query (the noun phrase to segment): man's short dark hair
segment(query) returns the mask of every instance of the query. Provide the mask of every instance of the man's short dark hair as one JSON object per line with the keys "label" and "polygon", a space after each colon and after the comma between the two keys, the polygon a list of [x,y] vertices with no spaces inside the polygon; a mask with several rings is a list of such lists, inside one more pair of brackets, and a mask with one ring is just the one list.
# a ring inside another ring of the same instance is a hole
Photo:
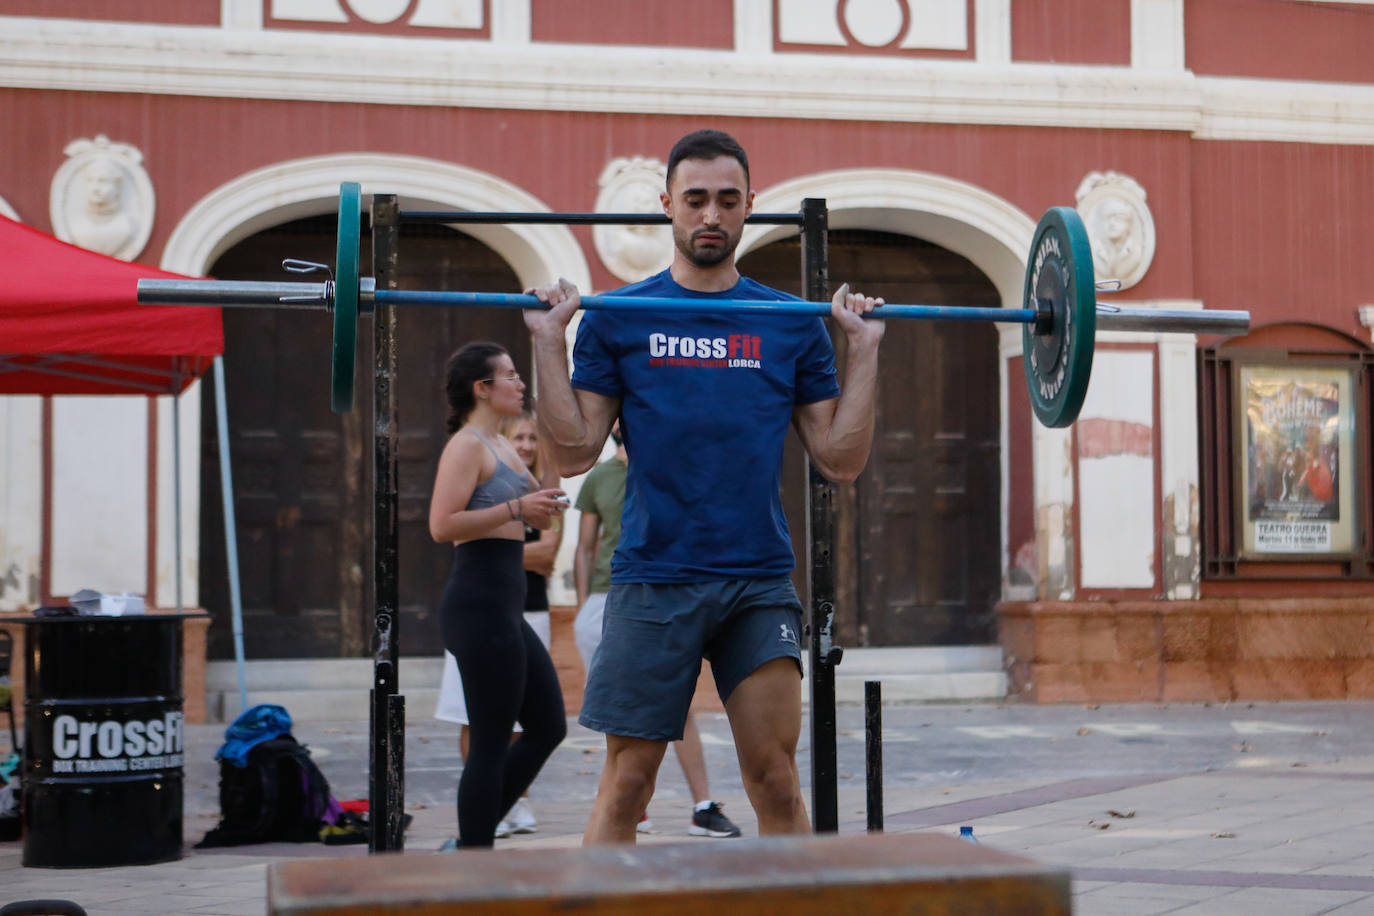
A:
{"label": "man's short dark hair", "polygon": [[744,171],[747,189],[749,185],[749,168],[747,155],[738,142],[730,135],[722,131],[711,129],[701,129],[685,135],[673,146],[668,159],[666,176],[669,186],[677,165],[684,159],[709,160],[725,156],[736,158]]}

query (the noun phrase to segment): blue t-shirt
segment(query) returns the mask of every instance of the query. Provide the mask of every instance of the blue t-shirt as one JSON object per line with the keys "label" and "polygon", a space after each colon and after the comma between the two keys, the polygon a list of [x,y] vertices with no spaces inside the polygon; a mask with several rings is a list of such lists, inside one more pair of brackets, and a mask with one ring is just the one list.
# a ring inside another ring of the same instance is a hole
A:
{"label": "blue t-shirt", "polygon": [[[789,574],[794,561],[780,494],[783,444],[795,407],[839,396],[833,350],[823,319],[811,316],[699,315],[648,311],[585,312],[577,332],[572,386],[621,400],[622,429],[629,458],[621,536],[613,559],[612,583],[677,583],[734,578],[758,578]],[[615,292],[619,296],[780,300],[797,298],[744,278],[724,293],[702,293],[684,289],[666,271]]]}

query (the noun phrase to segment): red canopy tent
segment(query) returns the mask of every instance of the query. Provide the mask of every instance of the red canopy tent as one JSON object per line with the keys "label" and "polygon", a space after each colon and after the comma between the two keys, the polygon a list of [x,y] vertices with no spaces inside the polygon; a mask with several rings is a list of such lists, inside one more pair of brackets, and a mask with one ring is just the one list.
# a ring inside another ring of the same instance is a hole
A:
{"label": "red canopy tent", "polygon": [[[222,322],[219,308],[145,307],[136,302],[136,279],[154,276],[174,278],[178,275],[111,258],[64,242],[0,215],[0,247],[8,275],[0,285],[0,395],[147,395],[178,394],[210,367],[223,348]],[[180,472],[173,474],[176,496],[177,605],[181,607],[180,517]],[[180,449],[172,449],[174,464],[178,469]],[[178,401],[172,400],[175,430]]]}
{"label": "red canopy tent", "polygon": [[8,218],[0,217],[0,248],[7,266],[5,279],[0,285],[0,394],[178,394],[211,365],[213,357],[224,352],[220,309],[211,307],[145,306],[136,305],[136,280],[141,277],[181,277],[143,265],[124,262],[68,244]]}
{"label": "red canopy tent", "polygon": [[[138,306],[135,287],[138,278],[184,278],[177,274],[115,259],[69,244],[0,215],[0,247],[9,276],[0,285],[0,394],[81,395],[120,394],[179,394],[215,363],[219,452],[235,643],[241,706],[247,707],[232,489],[229,468],[222,362],[216,363],[224,348],[221,312],[218,307]],[[180,448],[173,448],[176,536],[176,605],[182,610]],[[174,439],[179,438],[178,400],[172,399]]]}

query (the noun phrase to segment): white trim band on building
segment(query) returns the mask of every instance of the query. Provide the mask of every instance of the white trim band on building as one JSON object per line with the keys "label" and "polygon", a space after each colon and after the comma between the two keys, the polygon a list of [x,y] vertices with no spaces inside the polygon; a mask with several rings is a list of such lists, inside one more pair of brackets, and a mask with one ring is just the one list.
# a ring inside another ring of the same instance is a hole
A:
{"label": "white trim band on building", "polygon": [[549,111],[583,111],[813,119],[1016,125],[1182,131],[1204,138],[1374,144],[1374,85],[1200,77],[1178,68],[1077,66],[799,53],[752,55],[729,50],[516,43],[378,35],[129,24],[0,16],[0,85],[20,88]]}

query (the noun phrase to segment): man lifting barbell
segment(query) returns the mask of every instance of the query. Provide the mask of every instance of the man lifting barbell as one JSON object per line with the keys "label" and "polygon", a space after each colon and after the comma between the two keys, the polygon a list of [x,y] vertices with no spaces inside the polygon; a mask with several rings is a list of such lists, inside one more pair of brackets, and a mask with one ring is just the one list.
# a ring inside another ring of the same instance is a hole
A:
{"label": "man lifting barbell", "polygon": [[[1032,411],[1041,424],[1068,427],[1077,417],[1087,391],[1097,330],[1223,334],[1243,333],[1249,329],[1248,312],[1120,307],[1099,302],[1087,232],[1073,208],[1053,207],[1044,214],[1032,235],[1021,308],[979,308],[921,305],[885,305],[878,314],[885,320],[900,319],[1008,322],[1023,324],[1022,355]],[[784,298],[757,298],[759,287],[682,284],[671,269],[666,290],[640,284],[627,290],[635,295],[580,297],[582,309],[621,312],[651,336],[640,344],[654,349],[634,388],[596,390],[601,382],[617,383],[615,353],[604,345],[615,337],[590,338],[588,378],[573,377],[578,393],[568,386],[566,360],[559,340],[556,356],[564,399],[573,404],[596,395],[618,404],[613,410],[629,415],[646,408],[639,398],[669,377],[667,369],[705,370],[722,361],[712,372],[767,372],[773,354],[752,327],[734,329],[750,316],[765,315],[778,319],[778,327],[805,328],[807,320],[837,312],[843,329],[866,340],[882,330],[861,331],[859,314],[873,315],[869,300],[845,295],[832,304]],[[345,181],[340,188],[335,266],[326,282],[240,282],[139,279],[138,301],[145,304],[320,309],[333,312],[332,406],[339,412],[352,410],[358,320],[378,306],[550,308],[533,295],[378,289],[375,278],[359,276],[362,198],[359,184]],[[471,213],[416,212],[400,216],[426,222],[639,222],[666,218],[641,214]],[[738,239],[737,212],[729,223],[734,232],[693,230],[679,238],[678,258],[694,272],[714,273],[709,263],[698,269],[692,257],[722,255],[714,272],[736,283],[732,254]],[[720,458],[715,439],[706,439],[684,461],[684,502],[667,508],[688,518],[719,484],[703,457]],[[830,438],[825,445],[841,454],[842,473],[818,461],[833,476],[846,476],[853,451],[861,468],[871,434],[871,422],[861,438]],[[742,535],[717,518],[692,548],[710,550],[721,540],[745,541]],[[803,384],[816,400],[798,410],[799,417],[835,396],[812,389],[813,377],[804,375],[779,381],[796,395]],[[562,287],[543,291],[544,299],[557,298],[561,327],[577,303]],[[802,214],[754,214],[753,222],[802,226]],[[639,534],[664,537],[652,547],[670,552],[680,532],[646,528]],[[294,272],[330,271],[330,267],[287,259],[282,266]],[[747,166],[742,154],[728,157],[743,171],[743,212],[749,203]],[[593,440],[584,424],[568,442],[575,453]],[[764,792],[790,798],[787,780],[779,784],[763,782]],[[752,411],[755,405],[740,399],[727,399],[728,411]],[[543,347],[554,357],[553,333],[535,332]],[[805,819],[799,804],[788,809],[793,823],[805,830]],[[734,468],[756,475],[742,454],[729,467],[734,481]],[[776,658],[766,666],[794,677],[785,659]],[[608,317],[597,317],[586,328],[613,325]],[[599,433],[603,438],[610,419],[598,415]],[[755,506],[757,496],[743,495],[744,505]],[[854,388],[847,377],[842,404]],[[767,566],[761,562],[745,571],[754,574]],[[549,316],[531,316],[536,327]],[[690,402],[697,394],[689,390],[681,399]],[[665,194],[665,208],[677,206]],[[795,421],[806,437],[805,421]],[[783,525],[780,510],[772,519]]]}
{"label": "man lifting barbell", "polygon": [[[524,313],[534,343],[540,433],[564,477],[582,473],[594,464],[617,416],[630,455],[624,515],[604,612],[603,638],[592,663],[578,721],[606,734],[607,756],[583,843],[632,843],[668,742],[681,738],[703,657],[707,658],[729,718],[745,787],[763,835],[810,832],[794,756],[800,733],[802,608],[789,579],[794,559],[780,497],[783,439],[792,424],[816,466],[831,479],[853,480],[864,467],[872,440],[878,349],[885,325],[859,317],[884,303],[840,288],[829,309],[849,341],[843,392],[837,384],[833,350],[823,320],[814,316],[766,318],[745,315],[585,314],[578,329],[570,383],[566,355],[566,328],[581,299],[575,286],[563,280],[530,292],[552,309]],[[662,206],[671,221],[676,252],[668,270],[619,292],[630,296],[780,300],[792,297],[740,276],[733,256],[753,200],[746,154],[730,135],[706,129],[684,136],[671,151]]]}

